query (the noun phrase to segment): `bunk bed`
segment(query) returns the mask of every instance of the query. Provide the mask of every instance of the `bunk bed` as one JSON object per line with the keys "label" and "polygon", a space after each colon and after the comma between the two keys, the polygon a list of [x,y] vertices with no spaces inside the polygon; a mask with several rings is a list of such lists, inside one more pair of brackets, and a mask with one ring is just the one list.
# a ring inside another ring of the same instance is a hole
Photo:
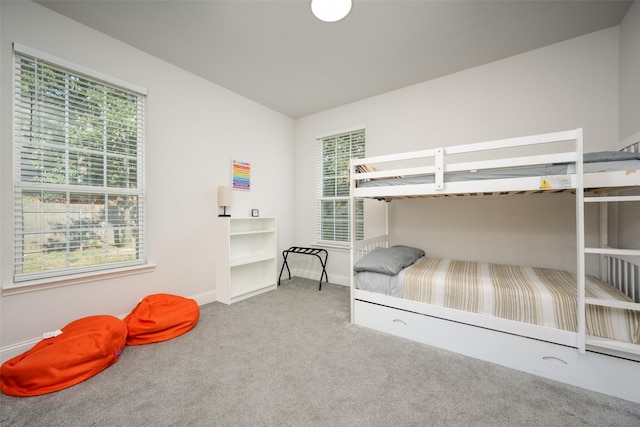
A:
{"label": "bunk bed", "polygon": [[[350,203],[354,212],[357,199],[368,198],[390,202],[397,198],[517,196],[532,194],[566,193],[575,198],[577,266],[574,272],[433,258],[419,248],[390,247],[388,225],[386,235],[355,241],[355,218],[351,224],[351,321],[356,324],[534,374],[640,403],[640,248],[618,249],[608,245],[609,206],[640,202],[640,134],[636,135],[617,152],[583,153],[583,129],[350,160]],[[588,202],[600,205],[600,247],[585,247],[585,206]],[[487,285],[490,280],[503,289],[485,291],[502,299],[486,303],[488,295],[476,295],[489,309],[473,309],[474,303],[449,301],[451,294],[470,294]],[[587,276],[585,265],[587,256],[600,256],[600,277]],[[520,288],[512,295],[503,290],[516,286],[513,276],[526,277],[524,291]],[[535,319],[505,313],[547,312]],[[532,276],[541,276],[543,284],[529,284]],[[511,308],[514,299],[529,305]],[[467,275],[470,270],[482,272],[479,277]],[[554,298],[561,301],[554,307],[539,304],[551,304]],[[468,284],[482,282],[482,286],[471,289]],[[440,277],[439,281],[428,281],[424,278]],[[566,292],[558,296],[558,285]]]}

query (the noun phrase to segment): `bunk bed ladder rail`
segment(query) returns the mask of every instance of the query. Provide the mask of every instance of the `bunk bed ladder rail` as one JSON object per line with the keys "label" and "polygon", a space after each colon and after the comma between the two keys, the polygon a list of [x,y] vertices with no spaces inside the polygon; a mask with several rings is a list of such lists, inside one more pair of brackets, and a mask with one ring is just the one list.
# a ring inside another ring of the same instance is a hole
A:
{"label": "bunk bed ladder rail", "polygon": [[[613,193],[585,197],[584,202],[591,202],[598,203],[600,208],[600,248],[585,248],[585,254],[589,253],[598,254],[601,260],[601,279],[628,296],[634,302],[606,301],[594,298],[586,298],[584,303],[592,305],[609,307],[620,309],[640,311],[640,250],[634,249],[619,249],[610,247],[608,239],[608,205],[613,202],[616,213],[618,203],[640,202],[640,195],[622,195],[618,192]],[[589,346],[611,351],[615,354],[625,358],[635,355],[635,359],[640,361],[640,345],[603,339],[596,337],[590,336],[585,340]],[[623,141],[619,147],[620,151],[640,153],[640,131]]]}
{"label": "bunk bed ladder rail", "polygon": [[[600,203],[601,248],[584,248],[585,254],[598,254],[601,258],[601,278],[615,288],[629,297],[633,302],[601,300],[596,298],[585,298],[585,304],[628,310],[640,311],[640,250],[632,249],[620,249],[609,247],[606,229],[608,221],[608,203],[631,202],[640,202],[640,196],[633,195],[629,196],[611,195],[613,196],[601,196],[585,197],[584,202]],[[625,355],[632,354],[640,358],[640,345],[603,339],[596,337],[590,336],[585,338],[585,343],[591,346],[624,353]]]}

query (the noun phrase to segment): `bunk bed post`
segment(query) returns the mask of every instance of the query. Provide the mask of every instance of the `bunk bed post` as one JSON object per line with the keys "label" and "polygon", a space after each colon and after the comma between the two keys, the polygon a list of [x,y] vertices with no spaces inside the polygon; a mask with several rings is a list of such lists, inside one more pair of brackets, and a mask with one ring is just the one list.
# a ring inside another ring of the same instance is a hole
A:
{"label": "bunk bed post", "polygon": [[576,203],[577,269],[576,273],[577,281],[577,333],[577,345],[580,353],[585,353],[586,349],[586,312],[585,289],[585,234],[584,203],[583,161],[583,136],[582,129],[580,128],[575,130],[575,139],[576,157],[575,168],[576,180],[575,187]]}
{"label": "bunk bed post", "polygon": [[350,319],[351,323],[354,323],[354,279],[353,269],[355,261],[354,257],[355,247],[355,238],[356,234],[355,231],[356,217],[355,212],[356,206],[354,194],[356,169],[353,163],[353,159],[349,159],[349,164],[349,236],[350,258],[350,267],[349,271],[350,283]]}
{"label": "bunk bed post", "polygon": [[389,234],[389,209],[390,201],[389,201],[385,203],[385,226],[384,233],[385,231],[385,236],[388,236]]}

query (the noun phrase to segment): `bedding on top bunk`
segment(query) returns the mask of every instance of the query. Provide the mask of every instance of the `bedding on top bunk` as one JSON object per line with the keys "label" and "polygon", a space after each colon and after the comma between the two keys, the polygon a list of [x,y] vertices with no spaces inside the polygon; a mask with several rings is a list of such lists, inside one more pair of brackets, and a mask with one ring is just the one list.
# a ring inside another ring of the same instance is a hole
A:
{"label": "bedding on top bunk", "polygon": [[[491,169],[465,172],[444,173],[444,182],[457,182],[478,180],[501,179],[564,175],[575,173],[575,163],[560,163],[549,165],[517,168]],[[584,153],[583,173],[592,173],[634,170],[640,170],[640,153],[616,151],[607,151],[603,152]],[[434,183],[435,177],[434,173],[426,175],[416,175],[403,177],[383,178],[368,180],[357,181],[357,187],[375,187],[393,185],[428,184]],[[360,169],[366,171],[366,167]]]}
{"label": "bedding on top bunk", "polygon": [[[386,274],[377,269],[362,268],[362,263],[356,263],[357,273],[354,279],[356,288],[435,305],[522,322],[576,332],[577,328],[576,310],[577,302],[576,275],[567,271],[539,268],[495,264],[424,257],[420,257],[412,264],[399,270],[398,274]],[[586,327],[588,335],[640,344],[640,313],[634,311],[587,305],[586,314]],[[632,301],[627,296],[595,277],[587,276],[585,288],[587,297],[627,301]]]}

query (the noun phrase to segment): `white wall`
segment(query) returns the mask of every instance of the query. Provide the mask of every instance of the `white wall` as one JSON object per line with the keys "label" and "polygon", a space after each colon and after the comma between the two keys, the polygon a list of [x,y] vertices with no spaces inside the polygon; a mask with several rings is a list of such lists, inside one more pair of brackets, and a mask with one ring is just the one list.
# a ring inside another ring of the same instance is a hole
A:
{"label": "white wall", "polygon": [[[530,52],[299,119],[296,131],[296,202],[294,238],[298,245],[311,244],[314,240],[314,193],[308,190],[314,186],[314,162],[315,136],[362,124],[366,125],[367,155],[374,155],[474,142],[583,127],[585,134],[585,150],[593,151],[613,146],[618,140],[618,55],[619,27],[614,27]],[[395,243],[413,244],[436,256],[450,256],[489,261],[575,269],[574,204],[563,198],[552,196],[542,201],[537,197],[475,202],[471,200],[451,201],[436,205],[434,201],[393,201],[390,207],[391,224],[397,226],[393,237]],[[329,279],[348,283],[348,252],[331,251],[329,258]],[[593,213],[590,208],[589,223],[594,224]]]}
{"label": "white wall", "polygon": [[[636,140],[640,140],[640,1],[635,1],[625,16],[620,26],[620,86],[619,90],[620,104],[620,115],[619,126],[621,138],[628,138],[634,136]],[[628,204],[621,206],[619,219],[622,231],[619,236],[619,244],[621,248],[640,249],[640,203]]]}
{"label": "white wall", "polygon": [[624,18],[620,26],[620,84],[619,89],[620,107],[620,137],[623,139],[640,132],[640,1],[635,1],[631,6]]}
{"label": "white wall", "polygon": [[11,295],[4,292],[0,298],[0,348],[5,359],[47,331],[55,330],[80,317],[95,314],[126,315],[144,295],[163,292],[198,298],[199,302],[215,301],[215,247],[214,222],[217,215],[217,185],[231,185],[231,159],[252,162],[251,192],[235,192],[231,214],[235,216],[250,216],[250,208],[259,208],[262,216],[276,216],[279,220],[279,249],[292,245],[293,202],[290,169],[293,160],[294,120],[258,104],[53,12],[33,2],[4,2],[0,3],[1,19],[1,149],[0,175],[2,179],[0,246],[0,279],[2,286],[12,282],[11,98],[12,42],[17,42],[148,89],[146,127],[147,240],[149,261],[158,265],[153,272],[121,278]]}

